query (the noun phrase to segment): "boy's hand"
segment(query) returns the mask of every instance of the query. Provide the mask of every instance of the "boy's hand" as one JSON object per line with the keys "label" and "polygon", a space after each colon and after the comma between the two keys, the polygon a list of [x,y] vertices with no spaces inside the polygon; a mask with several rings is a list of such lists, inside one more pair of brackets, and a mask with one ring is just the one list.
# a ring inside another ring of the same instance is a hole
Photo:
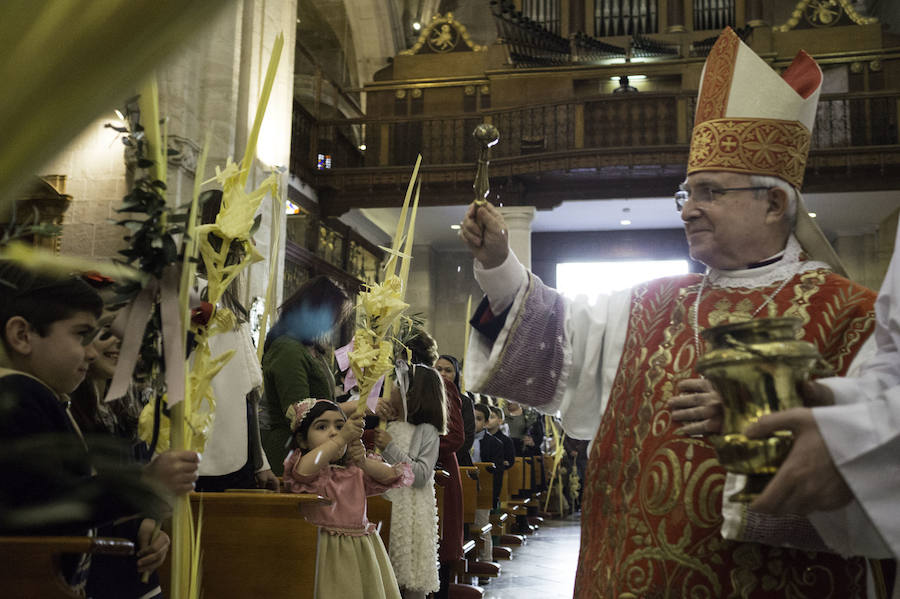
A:
{"label": "boy's hand", "polygon": [[[151,573],[162,565],[167,554],[170,543],[170,539],[166,533],[160,530],[156,532],[157,521],[148,518],[142,521],[139,528],[137,538],[138,542],[137,563],[138,573]],[[154,539],[154,531],[156,534]]]}
{"label": "boy's hand", "polygon": [[200,454],[193,451],[184,450],[178,451],[170,450],[162,453],[147,466],[146,473],[175,495],[183,495],[193,490],[195,482],[199,475]]}
{"label": "boy's hand", "polygon": [[351,463],[361,466],[366,461],[366,452],[361,440],[357,440],[356,442],[350,442],[348,445],[347,450]]}
{"label": "boy's hand", "polygon": [[374,440],[374,444],[378,449],[383,451],[392,440],[391,435],[385,430],[379,429],[375,429]]}
{"label": "boy's hand", "polygon": [[339,435],[345,443],[350,443],[361,438],[363,429],[364,421],[364,416],[354,413],[346,422],[340,432]]}

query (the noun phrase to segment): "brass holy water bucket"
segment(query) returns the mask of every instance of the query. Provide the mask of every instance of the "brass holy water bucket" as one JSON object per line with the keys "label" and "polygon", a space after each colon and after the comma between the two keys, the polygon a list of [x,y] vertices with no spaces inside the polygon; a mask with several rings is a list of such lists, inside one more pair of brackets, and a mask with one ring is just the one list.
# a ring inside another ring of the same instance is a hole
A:
{"label": "brass holy water bucket", "polygon": [[804,405],[797,388],[812,375],[828,374],[828,367],[813,344],[797,338],[803,322],[793,318],[767,318],[716,326],[703,331],[702,335],[710,349],[698,360],[696,368],[703,376],[711,381],[722,397],[724,405],[723,434],[710,437],[720,462],[727,471],[748,476],[744,488],[730,497],[731,501],[750,502],[761,492],[786,457],[792,443],[791,431],[776,431],[771,437],[750,440],[743,434],[747,427],[764,415]]}

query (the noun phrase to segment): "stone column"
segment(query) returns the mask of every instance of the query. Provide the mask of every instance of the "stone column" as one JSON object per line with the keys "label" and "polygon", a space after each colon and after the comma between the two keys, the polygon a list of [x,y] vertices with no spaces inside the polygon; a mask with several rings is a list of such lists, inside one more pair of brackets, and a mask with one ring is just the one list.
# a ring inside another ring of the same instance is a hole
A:
{"label": "stone column", "polygon": [[527,268],[531,268],[531,223],[535,214],[535,206],[516,206],[514,207],[499,207],[500,212],[503,216],[508,228],[510,246],[522,264]]}

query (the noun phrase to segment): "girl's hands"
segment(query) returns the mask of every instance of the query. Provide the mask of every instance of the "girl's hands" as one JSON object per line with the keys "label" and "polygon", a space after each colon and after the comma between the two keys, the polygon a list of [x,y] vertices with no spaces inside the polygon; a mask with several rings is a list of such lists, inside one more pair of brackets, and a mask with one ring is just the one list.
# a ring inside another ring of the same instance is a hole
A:
{"label": "girl's hands", "polygon": [[379,450],[383,451],[392,440],[391,435],[385,430],[379,429],[375,429],[374,440],[374,444]]}
{"label": "girl's hands", "polygon": [[348,444],[347,451],[351,463],[361,466],[365,463],[366,457],[365,449],[360,438],[355,441]]}
{"label": "girl's hands", "polygon": [[385,422],[388,422],[396,419],[396,414],[391,402],[390,398],[381,397],[378,400],[375,412],[379,419]]}
{"label": "girl's hands", "polygon": [[340,432],[339,435],[344,443],[349,444],[361,438],[364,424],[364,416],[354,413],[346,422]]}

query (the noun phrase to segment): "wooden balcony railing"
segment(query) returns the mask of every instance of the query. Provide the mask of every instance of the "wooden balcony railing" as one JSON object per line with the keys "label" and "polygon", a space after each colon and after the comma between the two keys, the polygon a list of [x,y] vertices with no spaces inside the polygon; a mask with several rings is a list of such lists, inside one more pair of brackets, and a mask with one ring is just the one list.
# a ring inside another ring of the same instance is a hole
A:
{"label": "wooden balcony railing", "polygon": [[[449,116],[357,119],[314,122],[294,130],[309,132],[306,141],[293,140],[298,151],[292,158],[292,170],[319,190],[324,214],[336,216],[353,206],[392,206],[409,177],[409,169],[419,152],[423,157],[422,177],[430,203],[452,205],[469,202],[477,148],[471,134],[478,123],[489,121],[500,129],[500,143],[493,148],[491,172],[509,203],[520,201],[548,208],[565,196],[570,199],[618,196],[624,187],[634,198],[669,192],[684,175],[696,98],[695,93],[656,94],[642,93],[603,96]],[[822,95],[820,99],[807,168],[817,173],[803,184],[806,191],[835,191],[855,189],[894,189],[900,182],[900,91]],[[324,138],[331,147],[340,138],[347,152],[333,154],[331,170],[315,170],[314,158]],[[359,152],[344,133],[356,127],[365,128],[366,152]]]}
{"label": "wooden balcony railing", "polygon": [[[353,125],[365,125],[366,141],[365,163],[361,164],[356,152],[347,153],[354,158],[346,162],[337,154],[333,160],[333,168],[408,166],[420,152],[426,165],[447,165],[473,162],[477,151],[471,132],[482,121],[492,122],[500,131],[501,141],[492,151],[495,159],[526,157],[534,154],[589,150],[601,151],[628,148],[648,149],[688,145],[695,107],[696,93],[662,94],[640,93],[604,96],[546,104],[487,111],[476,114],[430,117],[353,119],[338,121],[320,121],[313,129],[331,132],[331,138],[338,137],[340,130]],[[898,144],[898,114],[900,110],[900,92],[825,94],[820,99],[811,149],[856,148]]]}

